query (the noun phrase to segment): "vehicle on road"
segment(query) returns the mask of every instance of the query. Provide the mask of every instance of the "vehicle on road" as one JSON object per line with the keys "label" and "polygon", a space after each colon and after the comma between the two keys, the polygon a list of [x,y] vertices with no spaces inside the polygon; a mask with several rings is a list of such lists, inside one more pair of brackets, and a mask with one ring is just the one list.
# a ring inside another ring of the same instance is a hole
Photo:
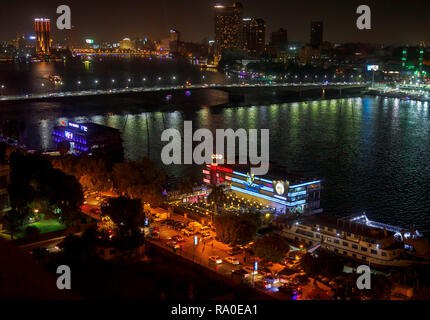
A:
{"label": "vehicle on road", "polygon": [[280,282],[279,278],[272,276],[267,276],[263,279],[266,281],[272,284],[272,285],[275,284],[279,283]]}
{"label": "vehicle on road", "polygon": [[172,237],[172,240],[176,242],[182,242],[186,240],[182,237],[183,236],[178,235],[176,235]]}
{"label": "vehicle on road", "polygon": [[234,255],[239,254],[243,251],[238,247],[234,247],[229,250],[229,255]]}
{"label": "vehicle on road", "polygon": [[219,264],[223,262],[221,258],[218,256],[210,256],[209,259],[209,261],[213,262],[217,264]]}
{"label": "vehicle on road", "polygon": [[242,279],[244,279],[248,276],[250,275],[246,272],[246,271],[242,269],[237,269],[239,270],[232,270],[232,276],[238,277]]}
{"label": "vehicle on road", "polygon": [[94,208],[90,209],[90,213],[91,212],[95,214],[101,214],[101,210],[98,208]]}
{"label": "vehicle on road", "polygon": [[186,236],[192,236],[196,234],[196,232],[191,229],[186,228],[181,230],[182,234],[184,234]]}
{"label": "vehicle on road", "polygon": [[202,235],[202,234],[206,234],[206,233],[210,232],[211,228],[208,226],[205,226],[201,227],[198,233]]}
{"label": "vehicle on road", "polygon": [[272,271],[269,268],[265,267],[261,267],[260,266],[259,271],[263,276],[268,276],[272,275]]}
{"label": "vehicle on road", "polygon": [[167,246],[172,248],[175,249],[179,249],[180,247],[180,246],[177,242],[173,241],[168,242],[166,244]]}
{"label": "vehicle on road", "polygon": [[280,275],[282,276],[279,276],[279,281],[283,284],[289,283],[289,281],[290,281],[288,276],[284,275]]}
{"label": "vehicle on road", "polygon": [[49,252],[47,248],[41,247],[37,247],[39,248],[34,248],[28,251],[27,253],[32,256],[39,259],[45,257]]}
{"label": "vehicle on road", "polygon": [[253,266],[244,266],[242,269],[248,273],[250,275],[254,275],[252,274],[257,275],[258,273],[258,271],[254,270]]}
{"label": "vehicle on road", "polygon": [[264,280],[259,280],[255,282],[255,286],[265,289],[269,289],[273,286],[271,284]]}
{"label": "vehicle on road", "polygon": [[201,241],[205,241],[211,239],[212,239],[212,235],[209,233],[204,233],[206,234],[201,234],[200,239]]}
{"label": "vehicle on road", "polygon": [[155,240],[159,240],[161,239],[159,234],[157,233],[151,233],[150,236],[151,239]]}
{"label": "vehicle on road", "polygon": [[238,265],[240,264],[239,260],[235,257],[230,256],[224,259],[224,260],[229,263],[234,265]]}
{"label": "vehicle on road", "polygon": [[60,251],[64,250],[65,244],[64,240],[63,242],[62,240],[61,242],[56,245],[55,246],[55,250],[56,248],[59,252]]}

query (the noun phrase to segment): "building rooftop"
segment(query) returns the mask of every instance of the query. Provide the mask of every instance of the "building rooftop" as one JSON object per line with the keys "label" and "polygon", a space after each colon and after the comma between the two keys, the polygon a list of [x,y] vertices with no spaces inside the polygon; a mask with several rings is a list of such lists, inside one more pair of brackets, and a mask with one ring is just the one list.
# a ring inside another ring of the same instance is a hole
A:
{"label": "building rooftop", "polygon": [[342,219],[324,214],[320,214],[318,215],[314,215],[308,216],[300,220],[301,223],[308,225],[319,226],[323,226],[349,233],[354,234],[368,238],[377,240],[389,237],[390,236],[394,236],[394,233],[390,231],[367,226],[367,225],[354,222],[344,219]]}

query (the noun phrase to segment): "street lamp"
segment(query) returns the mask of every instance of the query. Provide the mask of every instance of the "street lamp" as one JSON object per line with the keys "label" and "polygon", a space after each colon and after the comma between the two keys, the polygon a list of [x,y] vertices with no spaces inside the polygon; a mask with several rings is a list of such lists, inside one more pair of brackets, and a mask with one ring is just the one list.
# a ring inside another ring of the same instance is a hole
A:
{"label": "street lamp", "polygon": [[111,82],[111,91],[113,87],[114,82],[115,84],[115,79],[112,79]]}
{"label": "street lamp", "polygon": [[1,88],[0,95],[3,95],[3,89],[6,87],[2,84],[0,88]]}
{"label": "street lamp", "polygon": [[95,87],[95,91],[97,91],[97,88],[98,80],[96,80],[94,81]]}
{"label": "street lamp", "polygon": [[79,92],[79,87],[81,83],[81,81],[77,81],[77,89]]}

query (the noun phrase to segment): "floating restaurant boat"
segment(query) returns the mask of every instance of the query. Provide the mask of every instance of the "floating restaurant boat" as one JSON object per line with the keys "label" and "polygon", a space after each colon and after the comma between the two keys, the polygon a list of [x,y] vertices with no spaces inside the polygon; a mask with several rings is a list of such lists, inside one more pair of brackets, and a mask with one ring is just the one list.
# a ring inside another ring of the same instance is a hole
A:
{"label": "floating restaurant boat", "polygon": [[414,228],[406,229],[369,220],[365,214],[358,215],[345,218],[338,218],[321,214],[308,216],[297,219],[278,219],[273,224],[276,229],[276,233],[284,237],[291,242],[308,246],[314,249],[318,246],[322,249],[354,261],[378,267],[406,267],[415,264],[425,264],[430,263],[430,245],[421,233]]}
{"label": "floating restaurant boat", "polygon": [[56,84],[60,84],[62,82],[62,78],[60,76],[56,75],[50,75],[49,78],[49,80],[55,83]]}

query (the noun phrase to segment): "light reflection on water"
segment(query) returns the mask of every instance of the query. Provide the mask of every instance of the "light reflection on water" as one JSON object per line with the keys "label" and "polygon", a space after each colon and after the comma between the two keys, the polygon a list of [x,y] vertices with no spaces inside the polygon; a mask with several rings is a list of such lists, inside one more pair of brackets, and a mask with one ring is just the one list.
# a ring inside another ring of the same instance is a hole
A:
{"label": "light reflection on water", "polygon": [[[430,132],[429,109],[427,104],[380,98],[352,98],[350,99],[315,101],[245,107],[203,107],[199,109],[164,112],[143,112],[129,115],[126,109],[121,109],[122,114],[108,115],[91,115],[83,109],[79,117],[63,117],[62,105],[56,103],[27,105],[30,111],[22,115],[27,125],[26,143],[29,147],[47,149],[54,147],[51,134],[53,126],[65,120],[94,122],[121,129],[126,157],[135,161],[149,153],[152,159],[161,165],[160,156],[162,147],[161,134],[165,128],[175,128],[183,133],[183,120],[192,120],[194,129],[207,128],[214,132],[218,128],[270,128],[270,160],[292,169],[325,179],[322,204],[326,212],[341,216],[365,211],[369,216],[382,222],[406,226],[413,224],[426,233],[430,230],[430,219],[428,211],[430,200],[428,193],[430,189]],[[164,168],[173,187],[185,174],[201,180],[201,167],[172,165]]]}

